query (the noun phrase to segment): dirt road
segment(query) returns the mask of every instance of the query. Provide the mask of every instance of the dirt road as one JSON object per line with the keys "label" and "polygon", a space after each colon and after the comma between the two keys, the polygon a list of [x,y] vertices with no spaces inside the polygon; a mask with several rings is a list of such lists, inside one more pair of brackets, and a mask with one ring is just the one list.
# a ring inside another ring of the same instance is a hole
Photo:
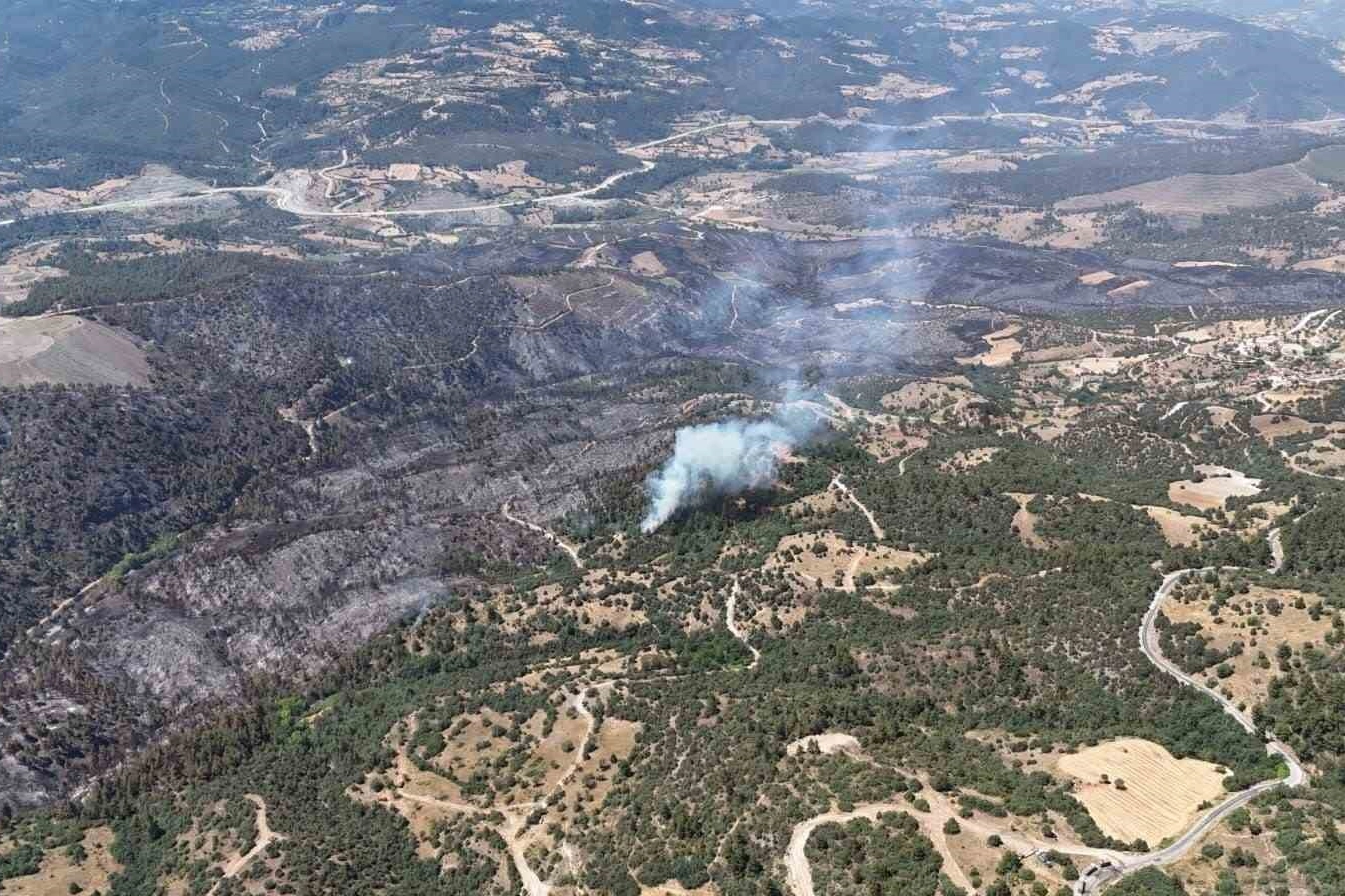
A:
{"label": "dirt road", "polygon": [[877,540],[882,541],[885,536],[884,531],[878,523],[874,515],[860,500],[841,479],[840,475],[836,474],[831,483],[831,487],[839,491],[864,514],[868,521],[874,536]]}
{"label": "dirt road", "polygon": [[580,570],[586,569],[584,562],[580,557],[577,548],[561,539],[555,532],[542,526],[511,514],[508,501],[501,507],[501,514],[508,520],[542,535],[560,548],[569,556],[576,567]]}
{"label": "dirt road", "polygon": [[[785,856],[786,880],[794,896],[816,896],[809,861],[806,855],[807,842],[817,828],[830,823],[844,824],[857,818],[874,819],[887,812],[901,812],[911,815],[920,825],[925,836],[929,837],[944,860],[943,872],[957,885],[970,893],[976,891],[966,873],[952,858],[952,853],[942,826],[957,814],[952,803],[940,795],[926,792],[925,796],[930,804],[930,812],[918,812],[907,802],[884,802],[862,805],[849,812],[833,811],[820,814],[800,823],[793,828]],[[978,817],[957,820],[963,830],[979,838],[998,835],[1007,848],[1024,857],[1054,850],[1067,854],[1092,858],[1114,864],[1126,860],[1127,853],[1093,848],[1062,840],[1049,841],[1033,839],[1009,828]]]}
{"label": "dirt road", "polygon": [[734,576],[733,583],[726,605],[726,626],[732,635],[742,643],[752,655],[752,660],[747,668],[751,670],[756,668],[760,659],[760,651],[751,644],[745,634],[737,627],[736,614],[737,600],[741,592],[739,577]]}
{"label": "dirt road", "polygon": [[223,870],[223,877],[212,886],[208,896],[213,896],[223,880],[233,878],[243,871],[256,857],[260,855],[274,842],[284,838],[269,827],[266,802],[259,794],[245,794],[246,798],[256,806],[255,824],[257,832],[256,841],[251,849],[228,863]]}
{"label": "dirt road", "polygon": [[586,719],[587,727],[583,743],[574,753],[574,760],[541,799],[500,808],[493,807],[487,808],[398,790],[397,795],[401,798],[418,803],[465,814],[483,816],[498,813],[503,816],[503,821],[493,826],[504,841],[527,896],[551,896],[551,885],[542,879],[530,864],[526,853],[530,840],[525,836],[526,818],[533,810],[543,807],[566,786],[584,763],[586,750],[597,732],[597,719],[586,704],[590,692],[598,693],[613,687],[616,682],[611,680],[588,686],[581,686],[564,704]]}
{"label": "dirt road", "polygon": [[1282,532],[1280,528],[1275,528],[1269,532],[1267,540],[1272,556],[1272,563],[1268,570],[1272,574],[1279,574],[1283,569],[1285,558],[1282,540]]}

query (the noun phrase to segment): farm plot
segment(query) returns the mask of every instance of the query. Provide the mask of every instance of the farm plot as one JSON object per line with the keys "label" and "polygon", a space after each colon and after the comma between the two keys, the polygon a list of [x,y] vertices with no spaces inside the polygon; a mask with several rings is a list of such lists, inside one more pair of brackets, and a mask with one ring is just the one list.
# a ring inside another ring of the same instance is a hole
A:
{"label": "farm plot", "polygon": [[1242,209],[1262,208],[1305,197],[1324,199],[1330,195],[1330,191],[1296,164],[1286,164],[1240,174],[1226,175],[1184,174],[1107,192],[1074,197],[1055,204],[1058,211],[1073,212],[1095,209],[1113,205],[1134,203],[1146,211],[1172,218],[1181,226],[1196,226],[1206,214],[1222,214]]}
{"label": "farm plot", "polygon": [[1223,772],[1214,764],[1194,759],[1176,759],[1161,745],[1137,738],[1123,738],[1060,756],[1056,761],[1056,770],[1078,782],[1074,795],[1087,808],[1104,833],[1128,843],[1140,838],[1153,846],[1185,830],[1196,817],[1202,803],[1214,800],[1224,793]]}

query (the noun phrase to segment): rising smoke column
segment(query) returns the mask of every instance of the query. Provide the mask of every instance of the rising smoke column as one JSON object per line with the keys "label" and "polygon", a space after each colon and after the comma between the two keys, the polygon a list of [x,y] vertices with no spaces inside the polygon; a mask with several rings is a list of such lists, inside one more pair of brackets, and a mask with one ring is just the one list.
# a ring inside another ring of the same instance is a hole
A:
{"label": "rising smoke column", "polygon": [[819,427],[818,417],[801,404],[791,402],[781,406],[772,418],[764,420],[733,419],[717,423],[685,427],[676,433],[673,454],[660,469],[647,478],[644,488],[651,504],[640,526],[645,533],[653,532],[680,509],[710,496],[732,494],[765,486],[774,481],[782,453],[805,442]]}

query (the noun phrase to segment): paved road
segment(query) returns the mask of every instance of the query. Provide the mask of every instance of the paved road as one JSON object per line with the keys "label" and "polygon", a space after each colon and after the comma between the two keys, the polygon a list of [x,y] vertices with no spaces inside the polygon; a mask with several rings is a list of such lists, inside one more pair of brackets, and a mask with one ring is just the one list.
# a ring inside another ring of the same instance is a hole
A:
{"label": "paved road", "polygon": [[[341,218],[369,218],[422,217],[454,213],[468,213],[540,205],[563,203],[593,196],[632,176],[656,168],[655,162],[640,159],[640,167],[615,173],[594,186],[552,195],[466,206],[384,210],[348,210],[311,208],[295,188],[287,186],[245,186],[209,188],[184,194],[173,194],[115,201],[59,211],[63,213],[80,213],[141,210],[157,206],[191,202],[223,194],[256,194],[274,197],[277,208],[302,217]],[[751,125],[768,126],[787,126],[800,123],[795,119],[766,120],[743,118],[713,124],[685,131],[622,150],[626,154],[647,150],[692,136],[717,130]],[[317,173],[330,183],[327,173],[343,166],[337,165],[323,169]]]}
{"label": "paved road", "polygon": [[[1204,815],[1180,837],[1164,848],[1118,861],[1089,866],[1074,887],[1076,896],[1098,893],[1108,885],[1127,875],[1144,868],[1169,864],[1183,857],[1212,829],[1228,815],[1264,793],[1282,785],[1294,788],[1301,786],[1306,779],[1305,772],[1292,750],[1271,735],[1267,735],[1267,752],[1280,757],[1289,769],[1285,778],[1261,782],[1229,797]],[[1213,699],[1248,733],[1256,734],[1257,730],[1251,718],[1219,693],[1183,671],[1162,654],[1156,627],[1156,620],[1166,600],[1181,581],[1191,575],[1212,571],[1212,567],[1197,569],[1184,569],[1167,574],[1156,591],[1143,619],[1139,635],[1141,650],[1150,661],[1167,674]],[[1272,549],[1277,541],[1277,530],[1272,535]],[[1282,560],[1277,555],[1277,567]]]}

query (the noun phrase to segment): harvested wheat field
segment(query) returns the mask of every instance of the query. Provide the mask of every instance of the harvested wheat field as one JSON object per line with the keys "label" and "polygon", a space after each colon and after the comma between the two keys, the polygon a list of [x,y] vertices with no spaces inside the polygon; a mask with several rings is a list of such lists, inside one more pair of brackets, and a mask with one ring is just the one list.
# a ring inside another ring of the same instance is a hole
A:
{"label": "harvested wheat field", "polygon": [[1257,495],[1261,490],[1260,480],[1250,478],[1238,471],[1214,465],[1197,465],[1196,470],[1204,478],[1198,482],[1191,480],[1173,481],[1169,487],[1169,498],[1173,503],[1185,504],[1199,509],[1222,508],[1229,498]]}
{"label": "harvested wheat field", "polygon": [[35,318],[21,318],[0,322],[0,386],[9,387],[49,383],[147,386],[149,369],[145,354],[131,338],[118,330],[72,315]]}
{"label": "harvested wheat field", "polygon": [[1299,417],[1281,414],[1264,414],[1253,416],[1250,422],[1256,433],[1267,441],[1272,442],[1279,438],[1294,435],[1305,432],[1311,432],[1315,425]]}
{"label": "harvested wheat field", "polygon": [[1180,224],[1197,225],[1204,215],[1226,213],[1235,209],[1265,207],[1306,196],[1325,198],[1330,191],[1294,164],[1286,164],[1233,175],[1184,174],[1097,194],[1075,197],[1055,204],[1058,212],[1080,211],[1133,202],[1148,212],[1173,218]]}
{"label": "harvested wheat field", "polygon": [[957,363],[965,365],[983,365],[989,367],[998,367],[1010,365],[1017,354],[1023,350],[1023,344],[1015,337],[1022,329],[1020,325],[1012,324],[982,337],[988,345],[988,349],[974,356],[956,358]]}
{"label": "harvested wheat field", "polygon": [[1162,745],[1136,738],[1122,738],[1058,757],[1056,769],[1079,782],[1074,794],[1106,834],[1126,842],[1142,839],[1153,846],[1184,831],[1197,816],[1202,803],[1216,799],[1224,793],[1223,774],[1214,764],[1194,759],[1175,759]]}

